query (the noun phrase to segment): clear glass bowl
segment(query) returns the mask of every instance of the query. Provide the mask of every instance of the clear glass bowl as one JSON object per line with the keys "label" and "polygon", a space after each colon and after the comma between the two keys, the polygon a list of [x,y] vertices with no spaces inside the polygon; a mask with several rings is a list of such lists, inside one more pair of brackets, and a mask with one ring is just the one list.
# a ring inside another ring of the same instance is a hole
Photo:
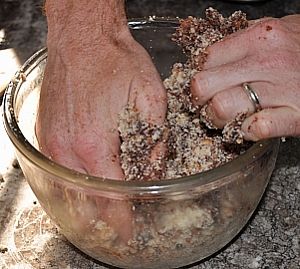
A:
{"label": "clear glass bowl", "polygon": [[[179,179],[149,182],[127,182],[98,178],[76,172],[60,165],[45,157],[37,148],[34,128],[41,84],[47,56],[46,48],[31,57],[16,75],[7,88],[4,101],[4,122],[7,133],[15,147],[18,160],[26,178],[42,207],[70,242],[87,254],[104,263],[124,268],[174,268],[194,263],[218,251],[234,238],[245,225],[257,206],[263,194],[275,164],[279,143],[278,139],[259,142],[233,161],[210,171]],[[178,22],[167,20],[146,21],[140,20],[129,24],[137,40],[147,48],[163,77],[167,76],[171,66],[175,62],[185,60],[180,50],[170,39]],[[131,224],[132,234],[130,241],[125,241],[103,219],[103,203],[114,208],[124,209],[130,218],[124,219],[124,225]]]}

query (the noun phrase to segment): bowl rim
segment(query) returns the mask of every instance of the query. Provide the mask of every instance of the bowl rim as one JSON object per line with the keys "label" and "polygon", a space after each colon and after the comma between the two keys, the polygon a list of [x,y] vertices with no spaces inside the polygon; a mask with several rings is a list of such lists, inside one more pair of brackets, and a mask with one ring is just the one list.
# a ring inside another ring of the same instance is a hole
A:
{"label": "bowl rim", "polygon": [[[6,132],[17,151],[30,162],[45,172],[50,174],[55,178],[77,186],[78,187],[87,188],[99,191],[114,192],[124,194],[135,194],[144,195],[149,194],[176,193],[185,192],[199,187],[204,191],[218,185],[234,180],[233,174],[238,173],[246,167],[265,155],[263,154],[279,144],[279,138],[264,140],[255,143],[244,153],[231,161],[211,170],[180,178],[157,181],[125,181],[98,177],[78,172],[57,163],[45,156],[32,145],[29,142],[22,133],[18,125],[14,112],[14,104],[18,91],[22,84],[25,77],[47,57],[47,48],[42,48],[30,57],[16,73],[8,85],[5,91],[3,103],[3,121]],[[151,18],[147,19],[135,19],[128,22],[130,29],[143,29],[149,27],[172,27],[176,28],[178,25],[178,19],[170,18]]]}

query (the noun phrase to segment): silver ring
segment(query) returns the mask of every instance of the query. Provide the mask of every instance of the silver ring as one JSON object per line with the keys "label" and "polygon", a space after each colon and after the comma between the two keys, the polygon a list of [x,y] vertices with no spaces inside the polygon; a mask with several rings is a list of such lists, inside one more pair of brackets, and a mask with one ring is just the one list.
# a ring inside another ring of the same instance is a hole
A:
{"label": "silver ring", "polygon": [[262,110],[261,103],[260,105],[259,99],[257,94],[253,89],[248,83],[243,83],[243,85],[242,85],[244,90],[251,102],[254,106],[256,112]]}

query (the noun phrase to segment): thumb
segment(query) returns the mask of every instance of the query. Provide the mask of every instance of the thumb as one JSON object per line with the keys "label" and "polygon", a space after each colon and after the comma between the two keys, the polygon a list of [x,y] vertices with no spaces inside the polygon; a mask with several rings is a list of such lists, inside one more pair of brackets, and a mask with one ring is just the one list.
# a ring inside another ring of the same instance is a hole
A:
{"label": "thumb", "polygon": [[[158,74],[150,72],[147,78],[143,77],[133,81],[130,89],[129,98],[128,102],[136,108],[140,115],[140,119],[152,124],[160,125],[164,122],[166,114],[167,108],[167,99],[166,90],[164,87]],[[148,79],[151,78],[151,81]],[[139,86],[142,85],[142,88]]]}

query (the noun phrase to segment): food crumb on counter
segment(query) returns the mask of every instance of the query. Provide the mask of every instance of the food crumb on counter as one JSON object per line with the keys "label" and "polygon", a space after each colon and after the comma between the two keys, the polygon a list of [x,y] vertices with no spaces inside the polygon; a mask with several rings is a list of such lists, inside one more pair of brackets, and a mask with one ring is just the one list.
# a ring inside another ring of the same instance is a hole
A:
{"label": "food crumb on counter", "polygon": [[4,254],[5,253],[8,251],[8,248],[4,246],[0,246],[0,253]]}

